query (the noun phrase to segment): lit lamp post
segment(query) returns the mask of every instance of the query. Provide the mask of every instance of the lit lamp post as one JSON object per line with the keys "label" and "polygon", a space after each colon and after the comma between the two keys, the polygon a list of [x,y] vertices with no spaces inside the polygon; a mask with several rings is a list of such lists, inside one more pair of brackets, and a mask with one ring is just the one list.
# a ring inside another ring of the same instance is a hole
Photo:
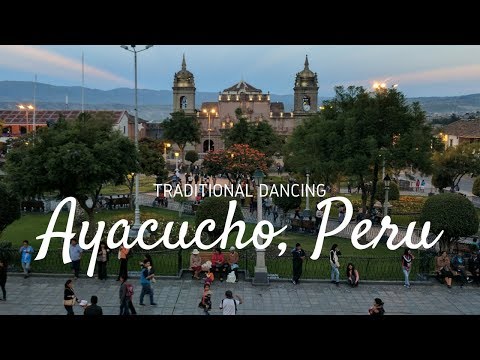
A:
{"label": "lit lamp post", "polygon": [[209,110],[207,109],[203,109],[202,112],[208,115],[208,152],[212,151],[211,150],[211,114],[213,114],[216,116],[217,113],[216,112],[214,108],[213,108]]}
{"label": "lit lamp post", "polygon": [[171,146],[171,144],[169,143],[164,143],[164,157],[165,163],[166,165],[167,157],[167,148],[170,148]]}
{"label": "lit lamp post", "polygon": [[175,161],[176,167],[175,171],[176,173],[179,169],[178,168],[178,161],[179,153],[177,152],[174,153],[175,157]]}
{"label": "lit lamp post", "polygon": [[[134,94],[135,98],[135,118],[134,123],[135,139],[135,147],[138,154],[139,149],[138,142],[138,98],[137,75],[137,53],[144,51],[152,47],[154,45],[147,45],[144,49],[136,50],[136,45],[130,45],[130,49],[128,45],[123,45],[120,47],[130,52],[134,53],[134,66],[135,88]],[[137,172],[135,175],[135,219],[134,224],[131,229],[129,236],[135,238],[141,225],[140,220],[139,195],[139,175]]]}
{"label": "lit lamp post", "polygon": [[26,112],[26,132],[28,135],[28,124],[29,126],[28,114],[29,110],[32,110],[32,112],[35,108],[31,104],[27,105],[18,104],[17,107],[22,110],[25,110]]}
{"label": "lit lamp post", "polygon": [[384,212],[383,216],[387,216],[388,214],[388,199],[390,183],[391,180],[388,174],[387,174],[383,180],[384,180],[385,195],[384,206]]}
{"label": "lit lamp post", "polygon": [[[266,265],[265,260],[265,249],[256,249],[256,263],[254,271],[254,278],[251,285],[269,285],[268,274]],[[262,170],[257,168],[253,175],[257,189],[257,223],[262,220],[262,200],[260,194],[260,185],[265,175]],[[263,239],[260,237],[258,237],[258,243],[263,245]]]}
{"label": "lit lamp post", "polygon": [[309,195],[308,190],[310,173],[308,167],[306,170],[306,189],[307,187],[306,194],[306,206],[303,213],[303,217],[310,217],[311,214],[309,200]]}

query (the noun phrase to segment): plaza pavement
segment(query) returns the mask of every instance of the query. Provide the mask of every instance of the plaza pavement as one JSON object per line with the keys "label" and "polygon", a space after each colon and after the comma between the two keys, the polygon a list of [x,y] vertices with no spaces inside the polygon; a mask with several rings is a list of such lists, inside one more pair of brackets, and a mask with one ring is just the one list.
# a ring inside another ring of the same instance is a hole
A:
{"label": "plaza pavement", "polygon": [[[226,290],[230,289],[244,298],[244,304],[239,306],[238,315],[293,315],[297,314],[310,315],[366,315],[375,297],[380,297],[385,303],[386,315],[437,315],[480,315],[480,287],[470,285],[463,287],[455,286],[451,289],[436,283],[412,285],[411,289],[406,289],[400,284],[386,284],[376,283],[362,284],[357,288],[352,289],[343,283],[338,288],[333,284],[322,282],[303,282],[296,286],[288,282],[273,282],[267,287],[256,287],[243,280],[235,284],[215,282],[212,286],[213,300],[212,315],[220,315],[219,304]],[[9,276],[7,283],[7,302],[0,301],[0,315],[64,315],[63,298],[64,283],[68,277],[45,277],[33,274],[29,279],[13,275]],[[202,295],[202,286],[200,282],[191,280],[165,279],[159,278],[154,286],[156,306],[150,306],[147,295],[145,300],[146,306],[138,306],[141,287],[138,278],[132,278],[131,282],[135,285],[134,304],[139,315],[202,315],[202,310],[197,307]],[[104,281],[83,277],[73,283],[78,298],[89,300],[91,295],[97,295],[104,314],[117,315],[119,310],[118,297],[119,282],[112,279]],[[75,315],[84,313],[80,306],[75,306]]]}

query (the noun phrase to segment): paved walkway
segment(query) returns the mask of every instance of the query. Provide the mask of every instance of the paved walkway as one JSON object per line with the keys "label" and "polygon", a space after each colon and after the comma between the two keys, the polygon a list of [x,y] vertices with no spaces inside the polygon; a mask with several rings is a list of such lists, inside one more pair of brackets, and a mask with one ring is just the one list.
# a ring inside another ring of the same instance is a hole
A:
{"label": "paved walkway", "polygon": [[[269,315],[273,314],[284,315],[303,314],[330,315],[334,314],[347,315],[365,315],[375,297],[380,297],[385,303],[386,314],[414,314],[418,315],[435,314],[445,315],[450,314],[460,315],[473,314],[480,315],[480,289],[476,286],[455,287],[450,290],[439,284],[413,286],[406,290],[402,285],[362,284],[353,290],[343,283],[339,288],[329,283],[302,283],[296,286],[286,282],[274,282],[268,287],[254,287],[248,282],[241,281],[235,284],[216,283],[212,286],[213,302],[212,315],[221,314],[218,306],[226,289],[230,289],[244,298],[245,303],[239,306],[239,315]],[[32,277],[28,279],[17,276],[9,276],[7,283],[7,302],[0,301],[0,315],[62,315],[66,313],[63,304],[63,285],[66,278],[60,277]],[[202,315],[202,310],[197,307],[201,298],[202,288],[200,283],[192,280],[159,279],[154,285],[156,306],[149,306],[148,296],[145,300],[146,306],[138,306],[138,299],[141,289],[138,279],[132,279],[132,283],[136,285],[134,299],[134,304],[139,314],[144,315]],[[105,314],[115,315],[119,312],[118,299],[119,282],[110,279],[104,282],[94,279],[82,278],[74,282],[75,291],[81,299],[90,299],[90,295],[97,295]],[[75,306],[75,314],[82,314],[82,308]]]}

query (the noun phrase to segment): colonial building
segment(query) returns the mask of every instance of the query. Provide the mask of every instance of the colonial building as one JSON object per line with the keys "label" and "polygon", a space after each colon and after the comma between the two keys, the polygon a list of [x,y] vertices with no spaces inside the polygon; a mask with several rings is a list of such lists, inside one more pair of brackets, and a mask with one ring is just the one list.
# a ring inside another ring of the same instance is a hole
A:
{"label": "colonial building", "polygon": [[174,75],[173,90],[173,111],[183,110],[188,115],[196,116],[201,127],[201,143],[196,145],[196,151],[201,153],[225,148],[222,136],[225,131],[233,126],[238,120],[234,111],[239,107],[250,122],[267,121],[278,134],[286,136],[291,134],[295,126],[304,119],[318,111],[318,81],[317,74],[312,72],[309,68],[308,56],[306,57],[303,70],[297,73],[294,86],[294,107],[293,112],[286,112],[282,102],[271,102],[269,91],[266,94],[261,90],[242,80],[220,92],[216,102],[203,102],[199,108],[195,107],[195,87],[193,74],[187,68],[185,57],[183,57],[181,70]]}
{"label": "colonial building", "polygon": [[[28,133],[34,130],[33,116],[32,112],[17,110],[0,110],[0,120],[1,128],[0,141],[5,142],[8,138],[17,137]],[[118,130],[123,134],[134,140],[134,116],[125,111],[100,111],[86,110],[85,113],[96,114],[102,114],[111,118],[113,122],[113,127]],[[45,127],[50,123],[56,122],[61,114],[68,120],[77,118],[81,112],[80,110],[37,110],[35,114],[35,128]],[[146,121],[142,119],[138,119],[139,129],[139,138],[145,137]]]}
{"label": "colonial building", "polygon": [[480,119],[474,120],[459,120],[449,124],[444,127],[444,131],[441,135],[446,147],[456,146],[463,143],[468,143],[480,141]]}

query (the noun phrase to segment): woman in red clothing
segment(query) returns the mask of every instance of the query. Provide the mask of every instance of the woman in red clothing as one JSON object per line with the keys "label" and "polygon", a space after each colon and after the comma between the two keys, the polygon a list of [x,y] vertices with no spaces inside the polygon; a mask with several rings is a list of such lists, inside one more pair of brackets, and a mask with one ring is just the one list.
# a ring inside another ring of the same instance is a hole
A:
{"label": "woman in red clothing", "polygon": [[227,273],[228,263],[226,263],[220,247],[217,247],[212,255],[212,259],[211,260],[212,264],[212,268],[211,271],[215,273],[215,272],[219,272],[220,273],[219,277],[221,282],[222,280],[223,282],[223,278]]}

